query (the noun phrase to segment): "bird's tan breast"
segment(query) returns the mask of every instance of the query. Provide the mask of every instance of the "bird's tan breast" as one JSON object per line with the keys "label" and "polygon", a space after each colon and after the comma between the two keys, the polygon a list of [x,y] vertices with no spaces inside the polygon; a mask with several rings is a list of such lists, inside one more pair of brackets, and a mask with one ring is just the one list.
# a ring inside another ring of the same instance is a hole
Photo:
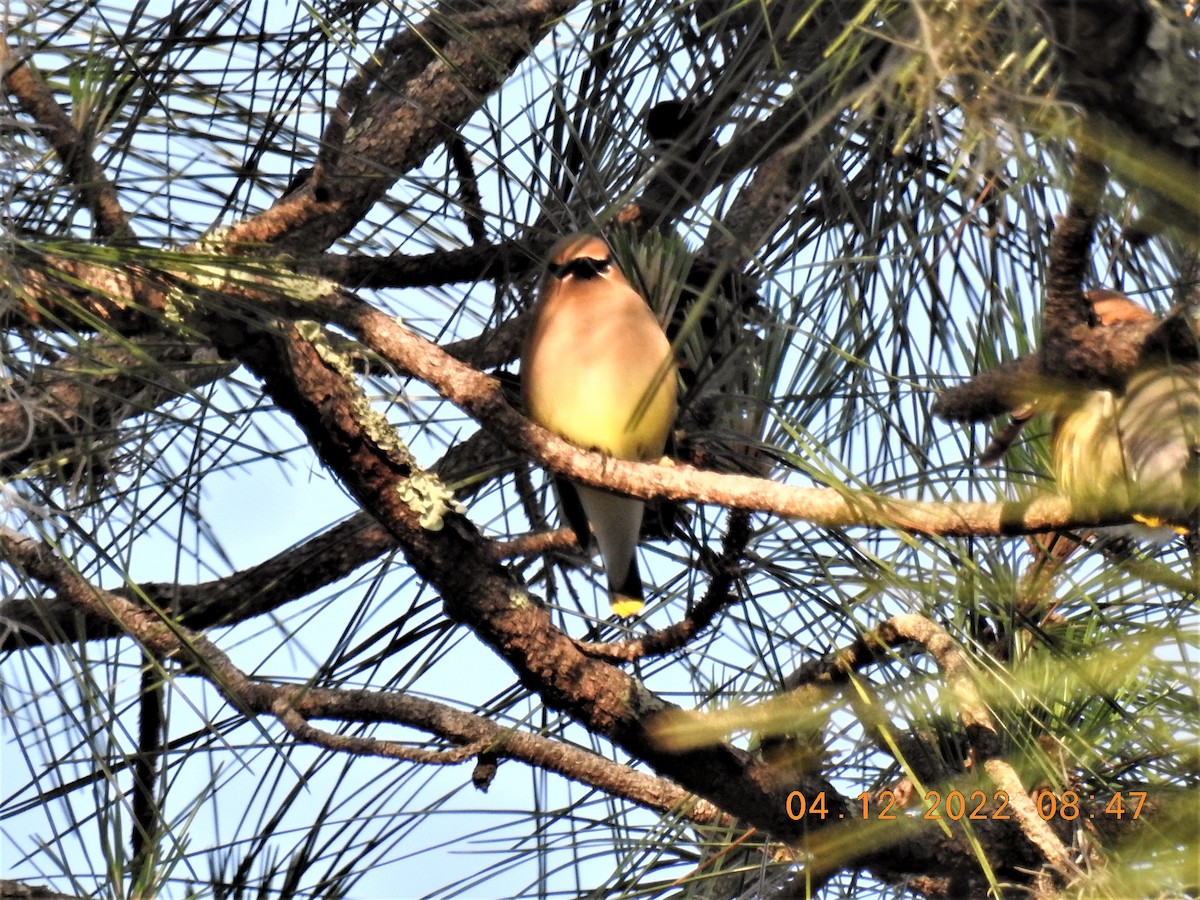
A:
{"label": "bird's tan breast", "polygon": [[551,294],[543,304],[522,360],[522,383],[529,414],[535,421],[578,445],[628,459],[647,459],[660,456],[675,415],[675,367],[663,365],[670,359],[670,344],[650,309],[632,289],[602,284],[573,292],[571,297]]}

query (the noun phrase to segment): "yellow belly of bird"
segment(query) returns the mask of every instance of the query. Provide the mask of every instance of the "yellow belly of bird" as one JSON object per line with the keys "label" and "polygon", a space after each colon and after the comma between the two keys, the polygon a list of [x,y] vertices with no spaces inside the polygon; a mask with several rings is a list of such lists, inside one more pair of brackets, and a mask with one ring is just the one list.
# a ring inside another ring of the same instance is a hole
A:
{"label": "yellow belly of bird", "polygon": [[1200,366],[1155,367],[1134,375],[1121,397],[1106,391],[1088,391],[1059,414],[1052,451],[1060,490],[1072,498],[1086,514],[1128,513],[1149,525],[1176,524],[1194,514],[1200,495]]}
{"label": "yellow belly of bird", "polygon": [[1116,418],[1116,397],[1109,391],[1093,391],[1086,394],[1069,409],[1061,412],[1052,449],[1059,490],[1068,496],[1088,515],[1101,515],[1128,507],[1130,501],[1127,476]]}
{"label": "yellow belly of bird", "polygon": [[524,380],[531,419],[585,449],[595,449],[621,459],[646,460],[661,456],[674,414],[674,370],[659,368],[668,346],[664,336],[662,343],[663,354],[657,358],[638,356],[622,343],[621,321],[592,319],[594,326],[569,333],[549,332],[534,355],[523,363],[530,368]]}

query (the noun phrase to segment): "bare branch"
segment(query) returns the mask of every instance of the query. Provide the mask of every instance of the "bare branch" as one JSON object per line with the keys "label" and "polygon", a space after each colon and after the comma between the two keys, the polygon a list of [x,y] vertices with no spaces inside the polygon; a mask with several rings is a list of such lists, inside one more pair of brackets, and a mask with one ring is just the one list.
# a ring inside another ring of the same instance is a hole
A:
{"label": "bare branch", "polygon": [[[254,680],[238,669],[220,649],[200,635],[176,625],[166,625],[151,612],[121,597],[90,585],[54,556],[51,548],[0,525],[0,550],[12,563],[94,618],[108,618],[159,656],[186,662],[190,671],[199,672],[235,706],[252,715],[272,714],[296,740],[337,751],[434,764],[458,764],[485,751],[498,757],[520,760],[631,800],[655,810],[679,813],[699,824],[728,823],[730,819],[713,806],[668,783],[579,748],[516,729],[501,726],[491,720],[429,700],[397,693],[297,687]],[[392,741],[346,735],[316,728],[309,723],[315,718],[367,724],[392,723],[424,729],[459,746],[440,751],[423,750]]]}
{"label": "bare branch", "polygon": [[351,289],[417,287],[479,281],[489,279],[512,281],[532,271],[551,241],[543,244],[525,240],[514,240],[453,250],[441,250],[419,256],[398,255],[385,257],[330,253],[300,256],[283,260],[298,271],[331,279]]}

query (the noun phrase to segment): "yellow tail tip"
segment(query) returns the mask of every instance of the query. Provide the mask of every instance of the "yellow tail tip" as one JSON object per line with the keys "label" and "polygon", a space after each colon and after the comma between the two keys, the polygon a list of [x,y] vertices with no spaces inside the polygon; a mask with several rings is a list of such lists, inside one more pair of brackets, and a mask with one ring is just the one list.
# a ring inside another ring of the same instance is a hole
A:
{"label": "yellow tail tip", "polygon": [[635,616],[641,612],[645,605],[644,600],[621,595],[613,595],[611,602],[611,609],[613,614],[621,618],[627,618]]}
{"label": "yellow tail tip", "polygon": [[1191,531],[1188,528],[1178,525],[1173,524],[1163,517],[1153,515],[1133,514],[1133,520],[1149,528],[1156,529],[1168,527],[1178,535],[1186,535]]}

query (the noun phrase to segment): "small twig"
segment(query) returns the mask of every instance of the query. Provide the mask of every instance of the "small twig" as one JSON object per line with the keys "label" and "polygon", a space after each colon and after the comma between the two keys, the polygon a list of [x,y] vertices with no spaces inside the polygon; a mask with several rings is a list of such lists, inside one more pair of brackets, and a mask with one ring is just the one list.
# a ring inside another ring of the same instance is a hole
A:
{"label": "small twig", "polygon": [[576,641],[576,647],[589,656],[611,662],[629,662],[646,657],[661,656],[679,649],[710,626],[717,614],[728,605],[740,599],[732,589],[741,570],[740,561],[751,536],[750,513],[735,510],[730,517],[729,529],[724,540],[721,554],[712,566],[713,577],[708,590],[700,603],[681,620],[669,626],[633,639],[607,643]]}
{"label": "small twig", "polygon": [[447,148],[458,179],[459,193],[466,227],[473,244],[477,246],[487,242],[487,235],[483,205],[473,162],[465,142],[457,133],[447,143]]}
{"label": "small twig", "polygon": [[530,557],[542,555],[554,551],[578,550],[578,543],[574,533],[569,527],[527,534],[507,541],[496,541],[491,545],[490,550],[493,559],[498,561],[520,557]]}
{"label": "small twig", "polygon": [[286,696],[281,693],[272,711],[274,715],[297,741],[335,751],[360,756],[375,756],[423,764],[446,765],[457,765],[476,756],[491,747],[492,741],[483,739],[446,750],[428,750],[404,745],[397,742],[330,732],[313,726],[293,708],[294,698]]}

